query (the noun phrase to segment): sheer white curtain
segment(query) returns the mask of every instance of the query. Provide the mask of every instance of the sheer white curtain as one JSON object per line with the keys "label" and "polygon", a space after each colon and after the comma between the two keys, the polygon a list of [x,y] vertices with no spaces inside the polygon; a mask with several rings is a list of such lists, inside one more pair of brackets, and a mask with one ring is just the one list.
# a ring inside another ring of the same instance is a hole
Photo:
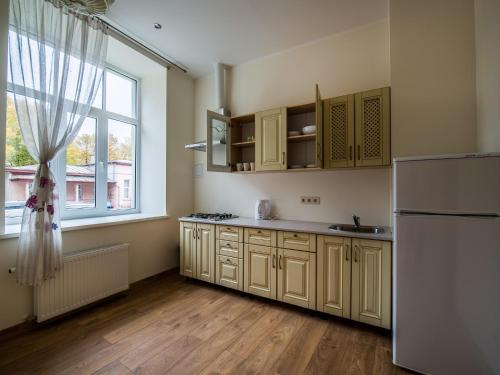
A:
{"label": "sheer white curtain", "polygon": [[9,61],[9,80],[14,87],[14,100],[22,136],[29,153],[39,164],[24,210],[18,248],[16,273],[18,282],[22,284],[35,285],[48,278],[53,277],[62,264],[62,242],[59,217],[58,199],[54,177],[50,169],[50,163],[76,136],[89,111],[102,79],[107,48],[106,25],[93,17],[69,10],[61,0],[10,0]]}

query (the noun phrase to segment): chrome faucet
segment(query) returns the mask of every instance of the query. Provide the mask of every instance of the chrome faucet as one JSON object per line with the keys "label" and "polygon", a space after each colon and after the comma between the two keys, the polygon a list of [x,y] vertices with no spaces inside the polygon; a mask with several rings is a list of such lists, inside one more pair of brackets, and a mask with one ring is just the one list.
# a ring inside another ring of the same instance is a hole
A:
{"label": "chrome faucet", "polygon": [[353,215],[353,218],[354,224],[356,227],[360,227],[360,217],[355,215]]}

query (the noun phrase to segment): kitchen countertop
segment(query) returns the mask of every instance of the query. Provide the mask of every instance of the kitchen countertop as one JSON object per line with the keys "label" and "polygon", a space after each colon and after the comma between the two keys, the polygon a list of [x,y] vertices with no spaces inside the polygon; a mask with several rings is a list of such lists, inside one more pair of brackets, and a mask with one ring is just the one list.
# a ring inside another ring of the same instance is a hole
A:
{"label": "kitchen countertop", "polygon": [[265,229],[311,233],[347,237],[361,238],[388,241],[392,241],[392,229],[389,227],[384,227],[384,233],[377,234],[367,233],[361,233],[345,231],[332,230],[328,228],[332,223],[309,222],[305,221],[283,220],[276,219],[270,220],[257,220],[253,218],[245,217],[241,217],[218,221],[186,217],[181,217],[178,221],[223,225],[247,227]]}

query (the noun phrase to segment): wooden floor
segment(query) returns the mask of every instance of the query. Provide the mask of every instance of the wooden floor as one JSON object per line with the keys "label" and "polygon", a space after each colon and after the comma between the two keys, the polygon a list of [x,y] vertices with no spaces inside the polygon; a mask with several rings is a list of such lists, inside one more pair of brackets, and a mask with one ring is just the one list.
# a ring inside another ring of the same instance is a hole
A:
{"label": "wooden floor", "polygon": [[223,374],[397,374],[406,372],[392,365],[390,355],[390,336],[382,331],[340,319],[326,317],[316,313],[275,302],[254,298],[232,291],[170,274],[147,280],[135,285],[125,294],[71,315],[22,332],[12,330],[0,334],[0,374]]}

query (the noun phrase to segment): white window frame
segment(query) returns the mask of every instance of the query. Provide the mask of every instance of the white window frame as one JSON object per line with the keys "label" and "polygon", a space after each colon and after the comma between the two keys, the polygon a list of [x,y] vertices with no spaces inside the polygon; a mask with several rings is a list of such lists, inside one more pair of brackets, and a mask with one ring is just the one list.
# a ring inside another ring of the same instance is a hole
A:
{"label": "white window frame", "polygon": [[[59,196],[60,217],[63,220],[132,214],[140,212],[139,190],[140,172],[138,166],[140,162],[140,120],[141,116],[140,107],[140,79],[114,66],[107,64],[104,72],[111,71],[135,83],[135,95],[132,95],[134,102],[132,103],[135,113],[135,117],[129,117],[114,113],[106,110],[106,80],[104,75],[102,79],[102,108],[92,107],[87,117],[95,118],[97,126],[96,133],[95,181],[95,207],[85,208],[66,208],[66,152],[62,152],[58,157],[51,162],[51,168],[56,180],[56,186]],[[126,123],[135,126],[135,145],[132,157],[132,168],[134,175],[134,193],[131,199],[136,207],[127,209],[107,209],[107,202],[108,148],[107,150],[108,123],[110,119]],[[19,86],[7,81],[7,92],[21,92]],[[26,90],[29,97],[35,97],[41,94],[35,90]],[[9,219],[6,224],[18,224],[22,218],[17,219]]]}

